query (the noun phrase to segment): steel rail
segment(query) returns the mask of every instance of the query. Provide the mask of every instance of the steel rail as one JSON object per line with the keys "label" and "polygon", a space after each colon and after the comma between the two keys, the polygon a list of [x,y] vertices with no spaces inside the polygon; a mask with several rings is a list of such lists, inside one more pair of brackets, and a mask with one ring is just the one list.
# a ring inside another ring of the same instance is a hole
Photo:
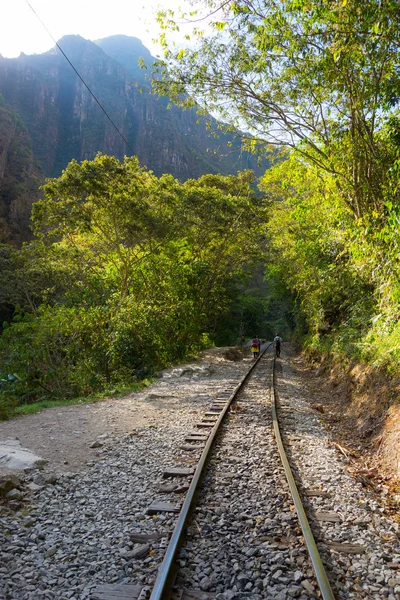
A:
{"label": "steel rail", "polygon": [[172,578],[172,569],[174,565],[174,558],[179,548],[179,544],[183,536],[192,503],[211,449],[217,433],[232,402],[237,395],[258,363],[272,344],[271,342],[254,362],[228,399],[218,418],[212,430],[204,448],[200,458],[188,490],[175,527],[168,546],[149,600],[168,600],[173,583]]}
{"label": "steel rail", "polygon": [[280,431],[277,413],[277,406],[275,388],[275,356],[272,361],[271,384],[271,398],[273,422],[273,426],[279,453],[284,469],[286,477],[292,496],[294,504],[300,523],[308,552],[311,559],[314,571],[322,596],[323,600],[336,600],[332,590],[324,567],[313,535],[302,503],[289,462],[287,458]]}

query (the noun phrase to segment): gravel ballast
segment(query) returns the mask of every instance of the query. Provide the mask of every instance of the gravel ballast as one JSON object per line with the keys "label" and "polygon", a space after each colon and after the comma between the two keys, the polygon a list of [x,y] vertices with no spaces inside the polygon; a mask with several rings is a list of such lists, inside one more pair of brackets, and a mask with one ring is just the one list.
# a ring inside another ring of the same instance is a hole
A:
{"label": "gravel ballast", "polygon": [[[251,358],[234,364],[223,359],[220,352],[214,351],[204,357],[203,362],[170,371],[145,393],[85,407],[87,419],[114,411],[115,426],[85,433],[85,456],[76,472],[65,472],[68,466],[51,470],[51,460],[44,470],[27,473],[15,511],[3,507],[0,520],[0,597],[5,600],[62,599],[88,600],[99,584],[131,584],[152,585],[164,553],[165,539],[171,532],[178,516],[171,513],[150,516],[145,513],[152,501],[182,502],[183,494],[161,493],[158,489],[165,467],[192,467],[191,457],[199,455],[178,449],[218,394],[233,389],[250,364]],[[317,588],[273,438],[269,393],[271,359],[266,358],[230,413],[216,444],[185,544],[178,557],[178,584],[223,599],[260,598],[317,598]],[[297,481],[307,504],[311,524],[333,587],[339,598],[366,598],[396,600],[400,595],[400,567],[399,524],[384,516],[378,498],[366,491],[346,470],[345,460],[332,445],[316,411],[311,408],[306,386],[286,354],[278,362],[277,382],[282,426]],[[354,544],[363,550],[354,554],[337,551],[332,545]],[[337,513],[338,522],[318,521],[318,513]],[[137,534],[158,534],[157,540],[140,540]],[[132,413],[139,415],[135,427]],[[326,495],[308,495],[320,491]]]}
{"label": "gravel ballast", "polygon": [[[58,441],[63,450],[63,456],[71,457],[67,466],[56,456],[52,462],[51,444],[37,440],[36,448],[42,446],[47,450],[43,453],[48,462],[44,470],[25,474],[22,502],[18,501],[19,509],[13,512],[3,505],[0,520],[0,598],[8,600],[46,599],[89,599],[93,588],[102,583],[153,583],[163,553],[159,541],[152,543],[148,552],[140,559],[134,556],[142,544],[131,541],[131,533],[157,532],[162,536],[171,534],[177,515],[146,516],[147,507],[155,500],[166,499],[157,490],[165,468],[176,464],[179,446],[214,397],[222,390],[235,387],[251,363],[251,358],[235,363],[224,359],[219,348],[204,354],[202,361],[164,372],[164,376],[144,393],[131,395],[121,400],[111,400],[91,405],[51,409],[13,422],[0,424],[3,431],[16,431],[20,436],[29,431],[29,420],[37,436],[39,421],[56,423],[57,412],[64,416],[64,432],[76,426],[76,419],[84,414],[87,428],[80,426],[81,436],[71,435]],[[66,472],[71,464],[77,467],[77,472]],[[83,456],[78,456],[75,445],[79,447]],[[43,428],[42,435],[46,436],[49,428]],[[173,498],[175,502],[181,501],[181,496]],[[111,412],[113,421],[108,420]]]}

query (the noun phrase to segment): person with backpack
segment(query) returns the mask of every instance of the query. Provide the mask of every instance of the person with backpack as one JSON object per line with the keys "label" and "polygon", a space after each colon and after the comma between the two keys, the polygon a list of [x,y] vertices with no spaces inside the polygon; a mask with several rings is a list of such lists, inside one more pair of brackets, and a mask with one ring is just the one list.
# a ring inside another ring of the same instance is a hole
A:
{"label": "person with backpack", "polygon": [[283,341],[281,337],[280,338],[279,333],[277,333],[274,339],[275,351],[275,353],[276,357],[280,357],[281,345],[281,344]]}
{"label": "person with backpack", "polygon": [[250,347],[253,354],[254,359],[257,359],[260,353],[260,350],[261,342],[258,336],[257,336],[251,341],[251,345]]}

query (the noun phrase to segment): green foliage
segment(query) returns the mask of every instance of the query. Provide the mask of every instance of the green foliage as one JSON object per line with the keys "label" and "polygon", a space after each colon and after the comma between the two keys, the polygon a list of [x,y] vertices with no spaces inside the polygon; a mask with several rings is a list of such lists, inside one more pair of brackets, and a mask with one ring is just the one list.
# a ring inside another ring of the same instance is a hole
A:
{"label": "green foliage", "polygon": [[[6,324],[0,339],[0,362],[5,381],[0,393],[0,402],[4,407],[69,398],[97,393],[112,386],[130,385],[164,366],[183,359],[210,342],[210,336],[217,330],[220,317],[234,299],[230,283],[245,269],[250,273],[258,265],[264,249],[265,204],[252,190],[252,176],[248,171],[232,176],[209,175],[182,183],[167,175],[158,178],[140,166],[135,156],[120,163],[116,158],[99,155],[93,161],[71,162],[60,178],[47,181],[43,188],[44,198],[34,206],[33,221],[37,239],[19,251],[0,247],[0,276],[9,283],[0,299],[4,306],[19,306],[11,323]],[[16,375],[12,381],[8,379],[9,372]]]}
{"label": "green foliage", "polygon": [[[171,96],[177,104],[185,105],[185,92],[204,109],[211,111],[232,127],[246,128],[249,133],[244,136],[252,147],[274,145],[291,148],[322,171],[332,175],[341,198],[359,218],[371,209],[380,210],[383,202],[382,188],[387,182],[387,172],[393,161],[392,151],[378,133],[393,117],[400,93],[398,58],[400,43],[398,0],[378,0],[334,2],[311,0],[238,0],[232,3],[220,3],[215,0],[197,2],[213,16],[207,30],[194,29],[190,46],[183,51],[163,38],[165,59],[156,63],[153,84],[158,93]],[[159,14],[159,21],[165,32],[178,26],[173,12]]]}
{"label": "green foliage", "polygon": [[366,360],[376,366],[397,370],[400,364],[399,294],[398,228],[394,209],[389,204],[387,216],[373,213],[355,221],[351,212],[342,203],[331,176],[321,175],[318,169],[308,167],[293,158],[267,172],[261,185],[272,201],[269,223],[269,246],[268,275],[294,295],[297,314],[296,321],[298,338],[311,350],[321,353],[327,352],[339,358],[346,356]]}
{"label": "green foliage", "polygon": [[160,12],[159,21],[163,31],[164,60],[156,62],[153,85],[157,93],[170,95],[180,105],[185,104],[185,93],[202,108],[220,116],[229,127],[240,126],[252,150],[269,149],[271,145],[279,146],[282,162],[266,173],[261,186],[271,202],[267,231],[268,248],[267,295],[272,303],[283,297],[285,319],[296,323],[298,337],[312,348],[342,356],[355,356],[392,369],[399,367],[400,272],[399,239],[400,211],[399,176],[400,125],[398,103],[400,96],[400,72],[398,67],[400,47],[399,7],[396,0],[381,2],[377,0],[328,2],[320,0],[242,0],[221,4],[213,0],[196,2],[207,11],[207,30],[194,29],[190,45],[184,51],[168,42],[165,32],[178,26],[172,11]]}

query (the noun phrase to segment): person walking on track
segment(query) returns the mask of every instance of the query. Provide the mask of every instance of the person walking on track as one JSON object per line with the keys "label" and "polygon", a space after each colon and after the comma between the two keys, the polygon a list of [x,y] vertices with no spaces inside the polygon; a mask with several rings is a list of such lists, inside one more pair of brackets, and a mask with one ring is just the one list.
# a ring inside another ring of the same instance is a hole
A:
{"label": "person walking on track", "polygon": [[260,351],[261,342],[258,336],[257,336],[252,340],[251,345],[251,350],[253,354],[254,359],[258,358]]}
{"label": "person walking on track", "polygon": [[279,333],[277,333],[274,339],[275,351],[275,353],[276,357],[280,357],[281,347],[281,345],[283,341],[281,337],[280,338]]}

